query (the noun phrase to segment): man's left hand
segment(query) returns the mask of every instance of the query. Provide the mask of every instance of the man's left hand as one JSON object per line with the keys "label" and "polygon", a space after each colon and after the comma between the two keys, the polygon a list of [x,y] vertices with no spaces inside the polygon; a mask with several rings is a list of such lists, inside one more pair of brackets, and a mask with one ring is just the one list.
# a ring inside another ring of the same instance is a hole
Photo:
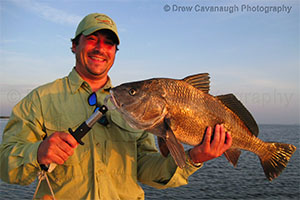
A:
{"label": "man's left hand", "polygon": [[189,151],[190,156],[193,162],[196,163],[202,163],[209,160],[216,158],[220,156],[227,150],[231,147],[232,143],[232,138],[229,132],[225,132],[225,129],[223,125],[216,125],[213,140],[212,137],[212,128],[210,127],[207,128],[203,142],[197,146],[196,146]]}

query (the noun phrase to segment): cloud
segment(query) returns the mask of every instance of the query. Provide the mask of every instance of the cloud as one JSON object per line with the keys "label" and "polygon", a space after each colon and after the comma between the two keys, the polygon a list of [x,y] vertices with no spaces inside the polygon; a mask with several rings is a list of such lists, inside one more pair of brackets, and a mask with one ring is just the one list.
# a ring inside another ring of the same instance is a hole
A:
{"label": "cloud", "polygon": [[[8,44],[15,43],[18,41],[14,39],[2,39],[1,37],[0,42],[0,44],[4,45],[2,44]],[[1,48],[0,50],[1,52]]]}
{"label": "cloud", "polygon": [[38,15],[46,20],[56,23],[60,24],[77,25],[78,23],[82,18],[81,16],[73,15],[62,10],[57,9],[50,6],[44,3],[38,2],[34,0],[10,0],[16,5],[22,7],[27,10],[29,10]]}

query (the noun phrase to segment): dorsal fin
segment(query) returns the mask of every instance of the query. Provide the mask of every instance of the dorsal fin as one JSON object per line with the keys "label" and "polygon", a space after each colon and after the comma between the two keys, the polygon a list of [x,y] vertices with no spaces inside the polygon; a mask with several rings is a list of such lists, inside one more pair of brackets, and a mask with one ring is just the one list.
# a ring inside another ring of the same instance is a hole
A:
{"label": "dorsal fin", "polygon": [[200,74],[199,74],[188,76],[183,79],[182,80],[188,83],[198,89],[204,92],[204,93],[208,93],[210,88],[210,82],[209,80],[210,78],[208,73],[202,73]]}
{"label": "dorsal fin", "polygon": [[216,96],[222,103],[236,114],[244,123],[250,131],[251,133],[257,137],[258,135],[259,130],[256,122],[251,114],[239,100],[232,94],[229,94],[225,95]]}

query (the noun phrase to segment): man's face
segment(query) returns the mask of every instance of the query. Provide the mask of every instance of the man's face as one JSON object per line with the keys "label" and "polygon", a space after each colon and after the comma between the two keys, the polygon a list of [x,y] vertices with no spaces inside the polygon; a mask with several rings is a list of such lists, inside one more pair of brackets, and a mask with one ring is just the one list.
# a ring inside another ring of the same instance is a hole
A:
{"label": "man's face", "polygon": [[116,45],[108,32],[100,31],[91,34],[87,36],[81,35],[79,41],[78,45],[73,43],[72,48],[73,52],[75,52],[76,56],[76,69],[79,74],[84,78],[93,79],[100,79],[107,76],[107,74],[114,62],[116,50]]}

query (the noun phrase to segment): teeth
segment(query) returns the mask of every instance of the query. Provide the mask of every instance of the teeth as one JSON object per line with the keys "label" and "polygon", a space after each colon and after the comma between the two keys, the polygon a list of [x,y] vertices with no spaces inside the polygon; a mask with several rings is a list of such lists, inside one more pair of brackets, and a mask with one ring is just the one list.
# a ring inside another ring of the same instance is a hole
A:
{"label": "teeth", "polygon": [[102,61],[104,61],[106,59],[97,57],[92,56],[91,58],[95,60]]}

